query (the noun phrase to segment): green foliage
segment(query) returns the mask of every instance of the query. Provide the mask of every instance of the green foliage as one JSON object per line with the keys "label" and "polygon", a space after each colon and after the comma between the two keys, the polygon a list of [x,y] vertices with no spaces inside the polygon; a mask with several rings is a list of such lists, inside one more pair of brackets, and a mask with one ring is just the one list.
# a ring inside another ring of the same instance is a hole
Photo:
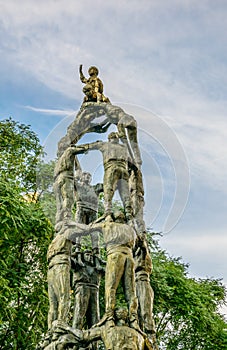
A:
{"label": "green foliage", "polygon": [[40,159],[43,154],[43,150],[40,144],[37,136],[30,128],[30,126],[18,123],[10,118],[5,120],[0,121],[0,176],[3,178],[12,180],[16,186],[18,186],[28,192],[35,191],[36,183],[36,167]]}
{"label": "green foliage", "polygon": [[1,295],[0,300],[0,349],[33,349],[38,340],[40,335],[46,327],[46,322],[48,305],[48,301],[46,287],[46,250],[52,235],[52,227],[50,223],[46,218],[38,203],[24,201],[19,189],[14,187],[8,182],[0,180],[0,217],[1,221],[0,232],[1,267],[0,274]]}
{"label": "green foliage", "polygon": [[36,201],[37,197],[36,188],[36,168],[41,158],[43,151],[36,134],[26,125],[8,119],[0,122],[0,218],[1,222],[0,231],[0,261],[1,265],[0,276],[0,350],[16,349],[34,349],[42,334],[46,329],[48,304],[46,275],[46,253],[48,245],[53,234],[53,229],[50,221],[46,218],[40,205]]}
{"label": "green foliage", "polygon": [[[47,326],[48,299],[46,277],[46,251],[53,234],[53,228],[50,221],[54,222],[55,210],[55,200],[52,187],[54,162],[44,163],[40,161],[43,152],[37,137],[30,127],[9,119],[0,122],[0,218],[1,222],[0,231],[0,261],[1,265],[0,274],[0,350],[34,350]],[[226,290],[220,280],[210,279],[196,279],[188,277],[188,265],[183,263],[181,259],[171,257],[159,247],[158,243],[149,238],[149,244],[151,249],[154,269],[151,278],[151,283],[155,293],[154,312],[160,349],[171,350],[227,350],[227,326],[223,318],[218,311],[225,301]],[[100,287],[100,295],[101,315],[104,311],[104,279]],[[117,293],[118,305],[124,304],[123,290],[119,288]],[[101,196],[99,208],[99,215],[103,215],[103,201]],[[30,193],[32,200],[28,201],[23,193]],[[105,251],[101,242],[102,257],[105,258]],[[119,209],[119,203],[115,202],[114,208]]]}
{"label": "green foliage", "polygon": [[210,279],[196,279],[188,277],[188,265],[183,263],[180,258],[175,258],[169,257],[167,253],[159,248],[156,242],[152,247],[152,255],[154,270],[151,278],[151,282],[155,295],[154,313],[156,316],[157,336],[161,344],[168,350],[186,349],[191,350],[197,349],[210,350],[216,350],[227,349],[227,326],[223,318],[218,311],[223,304],[226,296],[226,291],[220,280]]}

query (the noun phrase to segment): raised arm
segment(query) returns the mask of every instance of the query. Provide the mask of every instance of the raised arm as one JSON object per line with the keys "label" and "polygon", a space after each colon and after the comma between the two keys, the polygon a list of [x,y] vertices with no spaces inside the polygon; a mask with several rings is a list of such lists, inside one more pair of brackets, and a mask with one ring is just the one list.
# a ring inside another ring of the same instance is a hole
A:
{"label": "raised arm", "polygon": [[86,79],[83,73],[82,68],[82,63],[79,67],[79,71],[80,77],[81,82],[86,84],[88,80]]}

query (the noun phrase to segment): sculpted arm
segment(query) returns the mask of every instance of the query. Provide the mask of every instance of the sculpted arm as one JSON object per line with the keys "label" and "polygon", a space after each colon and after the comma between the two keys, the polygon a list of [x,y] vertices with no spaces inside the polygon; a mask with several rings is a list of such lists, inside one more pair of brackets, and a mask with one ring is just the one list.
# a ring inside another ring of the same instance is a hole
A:
{"label": "sculpted arm", "polygon": [[101,151],[103,147],[103,142],[101,141],[97,141],[89,144],[87,144],[88,150],[99,150]]}
{"label": "sculpted arm", "polygon": [[86,342],[88,343],[95,340],[101,340],[101,329],[102,331],[101,327],[94,327],[96,328],[91,328],[88,330],[84,330],[83,333],[83,339],[86,344]]}
{"label": "sculpted arm", "polygon": [[72,334],[79,343],[82,343],[83,341],[83,331],[78,329],[75,329],[70,326],[64,322],[60,320],[55,320],[57,321],[54,321],[52,326],[54,330],[55,328],[59,330],[59,329],[64,333],[68,333],[68,332]]}
{"label": "sculpted arm", "polygon": [[82,68],[82,63],[79,68],[79,70],[80,78],[81,82],[86,84],[88,80],[86,79],[83,73]]}
{"label": "sculpted arm", "polygon": [[90,231],[89,225],[77,223],[78,222],[73,222],[66,230],[64,234],[65,234],[65,238],[69,240],[73,241],[78,237],[89,235]]}
{"label": "sculpted arm", "polygon": [[102,231],[102,227],[100,224],[96,224],[92,226],[91,224],[89,225],[73,222],[65,229],[64,233],[65,239],[67,239],[71,241],[73,241],[77,238],[82,236],[86,236],[90,234],[91,232],[96,231]]}
{"label": "sculpted arm", "polygon": [[96,141],[96,142],[84,144],[71,146],[75,150],[75,154],[78,154],[85,153],[89,150],[101,150],[103,145],[103,142],[101,141]]}
{"label": "sculpted arm", "polygon": [[103,224],[101,223],[91,223],[88,225],[91,230],[102,231],[103,227]]}
{"label": "sculpted arm", "polygon": [[86,153],[88,149],[88,144],[83,144],[85,145],[79,145],[71,146],[71,147],[74,151],[74,153],[75,155],[80,154]]}

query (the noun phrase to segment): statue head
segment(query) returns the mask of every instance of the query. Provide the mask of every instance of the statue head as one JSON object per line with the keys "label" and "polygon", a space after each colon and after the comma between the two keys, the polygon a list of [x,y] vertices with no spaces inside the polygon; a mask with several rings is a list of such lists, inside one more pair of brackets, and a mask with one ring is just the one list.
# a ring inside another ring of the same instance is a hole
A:
{"label": "statue head", "polygon": [[90,184],[91,182],[92,177],[90,173],[88,172],[83,172],[82,175],[82,182],[84,182],[86,184]]}
{"label": "statue head", "polygon": [[98,76],[99,72],[97,67],[93,66],[91,66],[88,70],[88,74],[91,76],[95,76],[93,75]]}
{"label": "statue head", "polygon": [[125,216],[123,212],[119,210],[120,211],[115,211],[113,215],[114,215],[114,221],[118,223],[124,223],[125,221]]}
{"label": "statue head", "polygon": [[124,307],[120,307],[120,308],[115,309],[115,316],[116,324],[120,326],[121,326],[125,325],[128,317],[128,309]]}
{"label": "statue head", "polygon": [[84,262],[89,263],[87,264],[93,265],[93,255],[91,250],[87,250],[83,251],[83,254],[82,254]]}
{"label": "statue head", "polygon": [[118,143],[119,141],[118,133],[116,132],[111,132],[108,136],[108,141],[112,143]]}

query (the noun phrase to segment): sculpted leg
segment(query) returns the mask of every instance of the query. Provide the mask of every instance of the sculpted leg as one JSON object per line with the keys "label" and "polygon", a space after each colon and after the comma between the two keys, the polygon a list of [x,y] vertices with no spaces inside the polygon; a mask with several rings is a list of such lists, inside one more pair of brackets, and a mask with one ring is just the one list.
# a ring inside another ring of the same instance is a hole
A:
{"label": "sculpted leg", "polygon": [[118,187],[120,196],[125,210],[126,217],[127,219],[131,219],[132,217],[132,207],[130,195],[128,182],[128,178],[126,177],[121,179],[120,179],[118,183]]}
{"label": "sculpted leg", "polygon": [[128,303],[129,313],[129,317],[130,321],[137,320],[138,300],[136,294],[135,280],[134,269],[134,261],[132,257],[127,257],[126,263],[125,265],[124,282],[125,296]]}
{"label": "sculpted leg", "polygon": [[142,162],[141,156],[138,144],[137,135],[137,128],[135,127],[128,127],[127,129],[128,135],[128,139],[129,137],[131,147],[134,155],[135,163],[140,166],[141,166]]}
{"label": "sculpted leg", "polygon": [[89,303],[90,295],[89,287],[88,289],[85,284],[80,286],[78,285],[76,288],[75,292],[74,307],[73,320],[72,327],[78,329],[82,329],[83,327],[85,318]]}
{"label": "sculpted leg", "polygon": [[61,320],[67,322],[68,312],[69,314],[70,302],[70,269],[69,265],[66,264],[59,267],[58,272],[56,278],[56,288],[58,288],[58,301],[59,299],[58,306],[58,320]]}
{"label": "sculpted leg", "polygon": [[65,217],[72,219],[72,209],[74,201],[73,190],[73,180],[67,178],[64,183],[61,190],[62,192],[63,203],[63,207],[65,212]]}
{"label": "sculpted leg", "polygon": [[105,294],[106,310],[106,314],[107,314],[111,317],[113,316],[114,312],[116,297],[116,291],[124,271],[125,255],[120,253],[113,253],[108,256],[106,268],[105,283]]}
{"label": "sculpted leg", "polygon": [[64,216],[63,207],[63,200],[61,190],[62,182],[60,177],[56,179],[54,183],[53,188],[56,198],[56,223],[57,223],[63,220]]}
{"label": "sculpted leg", "polygon": [[137,295],[138,295],[140,313],[141,321],[141,325],[142,329],[146,332],[153,333],[155,333],[155,326],[153,316],[153,303],[154,293],[152,289],[148,280],[145,280],[141,281],[137,281],[136,286]]}
{"label": "sculpted leg", "polygon": [[65,264],[57,265],[52,267],[48,272],[48,286],[49,304],[48,323],[48,327],[51,328],[53,321],[57,320],[67,321],[69,309],[70,286],[69,277],[70,270],[69,265]]}
{"label": "sculpted leg", "polygon": [[117,176],[116,169],[114,169],[111,167],[109,167],[109,168],[105,170],[104,177],[104,185],[103,183],[104,189],[104,203],[105,211],[106,215],[111,215],[112,211],[112,201],[117,185],[118,178]]}
{"label": "sculpted leg", "polygon": [[99,296],[98,289],[91,289],[90,294],[90,306],[91,308],[88,317],[90,320],[90,322],[88,326],[90,327],[98,322],[100,318],[99,307]]}
{"label": "sculpted leg", "polygon": [[53,279],[53,271],[49,270],[51,271],[48,271],[48,288],[49,304],[48,321],[48,328],[50,329],[52,325],[52,322],[57,319],[58,309],[58,303],[56,295],[54,288],[54,286],[51,282],[50,284],[49,281]]}

